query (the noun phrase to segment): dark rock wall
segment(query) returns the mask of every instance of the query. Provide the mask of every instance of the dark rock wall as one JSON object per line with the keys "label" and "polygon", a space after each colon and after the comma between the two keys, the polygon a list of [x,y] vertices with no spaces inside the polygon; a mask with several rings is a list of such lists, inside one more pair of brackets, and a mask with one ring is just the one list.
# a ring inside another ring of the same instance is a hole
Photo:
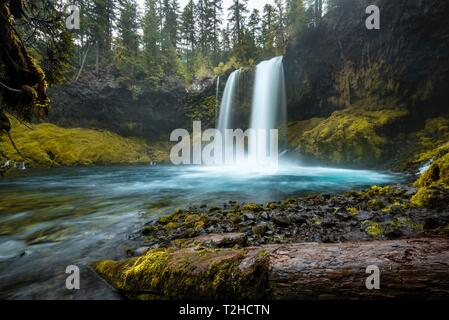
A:
{"label": "dark rock wall", "polygon": [[[413,114],[428,117],[449,113],[446,98],[449,87],[449,2],[436,0],[341,0],[339,8],[331,10],[316,28],[311,28],[298,39],[290,43],[284,61],[287,79],[289,116],[290,120],[302,120],[314,117],[327,117],[334,111],[356,104],[361,100],[362,107],[366,98],[372,98],[379,104],[393,96]],[[368,16],[365,12],[366,7],[374,3],[380,8],[381,22],[381,30],[366,30],[365,21]],[[377,75],[373,76],[373,81],[381,81],[385,86],[376,86],[366,81],[361,84],[354,79],[361,70],[377,63],[383,63]],[[338,87],[337,78],[346,67],[353,71],[354,77],[348,80],[349,101],[340,98],[345,95],[342,89]],[[393,88],[387,88],[391,81]],[[391,105],[387,108],[399,107]]]}
{"label": "dark rock wall", "polygon": [[186,93],[185,87],[180,84],[173,85],[169,88],[161,88],[155,89],[147,84],[132,86],[124,86],[119,84],[113,76],[85,78],[75,83],[65,85],[51,89],[52,106],[49,117],[49,121],[65,127],[76,127],[106,129],[125,136],[134,136],[154,140],[162,137],[167,138],[171,131],[178,128],[184,128],[187,124],[187,118],[185,114],[183,104]]}

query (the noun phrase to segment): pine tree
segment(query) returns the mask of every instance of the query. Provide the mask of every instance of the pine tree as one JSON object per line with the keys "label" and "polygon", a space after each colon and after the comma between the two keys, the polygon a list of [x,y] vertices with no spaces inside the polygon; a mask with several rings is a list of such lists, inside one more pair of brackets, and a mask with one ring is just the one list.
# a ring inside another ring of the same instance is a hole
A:
{"label": "pine tree", "polygon": [[195,18],[198,23],[198,44],[199,48],[204,55],[208,52],[208,30],[209,28],[207,18],[207,9],[206,0],[198,0],[198,2],[196,6],[195,7]]}
{"label": "pine tree", "polygon": [[307,16],[305,7],[304,0],[289,0],[287,11],[287,38],[291,38],[299,36],[307,27]]}
{"label": "pine tree", "polygon": [[231,33],[229,23],[225,26],[227,27],[222,28],[221,34],[222,44],[221,48],[222,54],[222,61],[226,61],[230,58],[232,42],[231,44]]}
{"label": "pine tree", "polygon": [[262,47],[260,40],[261,34],[260,36],[261,29],[260,22],[261,24],[261,19],[259,10],[255,9],[254,9],[251,14],[248,21],[248,31],[251,37],[253,43],[255,47]]}
{"label": "pine tree", "polygon": [[162,19],[163,23],[163,27],[161,31],[162,41],[161,39],[162,59],[162,66],[164,75],[170,77],[174,76],[178,73],[180,65],[180,60],[177,52],[178,32],[178,15],[179,5],[177,0],[163,0],[163,6],[161,11],[163,15]]}
{"label": "pine tree", "polygon": [[91,41],[94,45],[95,53],[95,70],[98,72],[101,65],[105,65],[110,62],[112,45],[112,41],[113,25],[115,21],[114,8],[115,10],[114,2],[111,0],[93,0],[87,8],[86,14],[88,18],[88,27],[90,30],[90,35]]}
{"label": "pine tree", "polygon": [[163,26],[161,32],[162,34],[163,44],[170,44],[172,47],[177,48],[178,42],[178,27],[179,5],[178,0],[164,0],[162,10]]}
{"label": "pine tree", "polygon": [[115,63],[118,67],[122,71],[133,76],[134,74],[138,56],[140,38],[138,32],[139,25],[138,20],[137,4],[135,0],[123,0],[122,5],[119,10],[120,11],[120,15],[117,26],[118,38],[116,42],[115,55]]}
{"label": "pine tree", "polygon": [[275,24],[276,20],[275,10],[273,6],[269,4],[265,4],[263,12],[262,25],[261,40],[263,44],[263,56],[268,57],[275,55],[275,34],[276,28]]}
{"label": "pine tree", "polygon": [[284,1],[285,0],[275,0],[276,10],[276,15],[277,19],[276,24],[276,50],[277,54],[283,54],[284,51],[286,46],[286,30],[287,18],[286,5]]}
{"label": "pine tree", "polygon": [[233,0],[233,4],[229,7],[228,12],[229,10],[229,16],[228,20],[231,26],[232,30],[233,43],[235,48],[242,44],[243,40],[245,24],[245,19],[248,12],[247,6],[248,0]]}
{"label": "pine tree", "polygon": [[222,6],[223,4],[222,0],[209,0],[209,5],[211,9],[211,14],[212,32],[210,38],[211,47],[213,54],[213,58],[212,60],[214,64],[218,64],[221,55],[220,52],[220,30],[221,20],[223,8]]}
{"label": "pine tree", "polygon": [[195,51],[197,43],[196,26],[194,13],[195,7],[194,1],[190,0],[188,4],[185,7],[181,15],[180,20],[180,28],[179,32],[181,40],[180,42],[183,55],[183,62],[186,66],[187,72],[189,76],[189,80],[194,77],[194,71],[193,64],[195,55]]}
{"label": "pine tree", "polygon": [[323,0],[307,0],[307,5],[308,3],[309,10],[311,13],[311,17],[310,21],[313,26],[317,26],[322,17],[323,13]]}
{"label": "pine tree", "polygon": [[160,17],[158,14],[157,0],[145,0],[145,14],[143,22],[143,64],[148,80],[155,84],[159,83],[163,76],[162,65],[162,58],[160,45],[161,41],[160,26]]}
{"label": "pine tree", "polygon": [[194,11],[195,9],[195,5],[193,0],[190,0],[188,4],[185,7],[181,15],[180,20],[180,31],[181,42],[182,46],[187,48],[192,53],[193,53],[197,44],[196,27]]}

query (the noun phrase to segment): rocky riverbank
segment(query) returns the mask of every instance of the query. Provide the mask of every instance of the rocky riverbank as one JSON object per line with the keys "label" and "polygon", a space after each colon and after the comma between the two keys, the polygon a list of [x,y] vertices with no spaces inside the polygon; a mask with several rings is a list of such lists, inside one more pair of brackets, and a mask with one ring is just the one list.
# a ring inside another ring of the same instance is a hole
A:
{"label": "rocky riverbank", "polygon": [[[167,247],[183,247],[192,243],[188,239],[203,237],[205,246],[255,246],[265,244],[281,244],[301,242],[312,242],[335,243],[351,241],[361,241],[399,239],[427,236],[449,236],[449,212],[446,205],[442,203],[432,208],[414,206],[409,199],[417,192],[413,187],[397,185],[398,186],[375,187],[359,192],[350,192],[337,195],[325,194],[313,195],[300,198],[293,198],[261,205],[257,204],[229,202],[220,207],[192,207],[184,210],[180,209],[145,226],[141,232],[145,245],[152,248]],[[211,234],[233,234],[217,244],[207,237]]]}
{"label": "rocky riverbank", "polygon": [[[448,279],[448,273],[439,270],[428,278],[415,279],[413,275],[401,273],[401,266],[411,263],[418,272],[429,274],[426,270],[434,268],[427,263],[433,259],[444,261],[447,250],[447,240],[449,236],[449,211],[447,207],[448,193],[443,194],[446,201],[437,201],[427,207],[416,205],[413,200],[419,188],[403,185],[381,187],[375,186],[362,191],[337,194],[320,194],[263,204],[229,202],[220,207],[194,207],[178,210],[146,225],[134,238],[141,240],[142,247],[128,250],[129,259],[118,261],[103,261],[94,263],[94,269],[104,278],[128,298],[149,299],[194,297],[211,299],[231,297],[235,299],[256,298],[276,298],[283,299],[329,297],[336,297],[334,292],[324,289],[330,275],[325,269],[348,275],[359,270],[370,258],[385,262],[384,256],[396,250],[399,258],[391,262],[395,266],[389,266],[391,279],[399,275],[421,283],[421,288],[428,288],[429,283],[437,279]],[[426,290],[415,291],[394,282],[389,289],[392,297],[407,297],[423,295]],[[293,284],[287,294],[281,290],[283,284],[290,283],[290,276],[309,282],[311,273],[320,275],[304,290]],[[350,276],[358,280],[336,283],[336,287],[348,290],[346,298],[359,296],[357,284],[360,277],[357,273]],[[433,241],[443,246],[431,254],[426,246]],[[321,258],[330,254],[334,256],[335,265],[328,265],[329,259]],[[413,253],[409,258],[410,252],[419,252],[429,256],[429,260]],[[289,252],[284,259],[279,258],[278,251]],[[346,252],[348,256],[341,259],[335,252]],[[353,259],[360,267],[348,266]],[[303,266],[319,264],[319,268]],[[285,271],[274,270],[276,265]],[[437,290],[443,297],[448,294]],[[381,297],[383,293],[369,296]]]}

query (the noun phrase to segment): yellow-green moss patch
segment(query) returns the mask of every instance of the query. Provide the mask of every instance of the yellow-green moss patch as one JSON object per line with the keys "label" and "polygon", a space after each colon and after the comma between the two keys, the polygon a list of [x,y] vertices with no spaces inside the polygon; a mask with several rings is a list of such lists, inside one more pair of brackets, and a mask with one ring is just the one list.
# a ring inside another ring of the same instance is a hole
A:
{"label": "yellow-green moss patch", "polygon": [[354,109],[346,109],[348,110],[334,112],[329,118],[323,121],[311,130],[304,133],[300,140],[300,146],[302,151],[324,161],[330,161],[337,164],[372,164],[377,163],[386,156],[388,144],[388,139],[379,133],[383,127],[391,125],[407,115],[407,112],[403,110],[394,110],[366,111]]}
{"label": "yellow-green moss patch", "polygon": [[39,167],[60,166],[81,166],[115,164],[132,164],[147,163],[151,160],[148,154],[148,145],[144,142],[137,139],[125,138],[111,132],[76,128],[72,129],[62,128],[55,125],[46,123],[43,124],[33,125],[31,129],[15,121],[11,133],[17,147],[25,158],[24,160],[16,151],[9,140],[6,135],[0,136],[0,148],[5,158],[17,161],[24,161],[31,165]]}
{"label": "yellow-green moss patch", "polygon": [[207,249],[197,250],[189,248],[180,250],[166,249],[149,250],[146,254],[139,258],[134,258],[121,261],[102,261],[93,264],[94,269],[113,286],[131,298],[138,298],[155,299],[159,298],[178,299],[233,299],[255,299],[266,298],[267,293],[265,289],[268,264],[266,255],[258,255],[258,252],[254,252],[254,260],[248,265],[242,267],[241,263],[248,253],[247,249]]}

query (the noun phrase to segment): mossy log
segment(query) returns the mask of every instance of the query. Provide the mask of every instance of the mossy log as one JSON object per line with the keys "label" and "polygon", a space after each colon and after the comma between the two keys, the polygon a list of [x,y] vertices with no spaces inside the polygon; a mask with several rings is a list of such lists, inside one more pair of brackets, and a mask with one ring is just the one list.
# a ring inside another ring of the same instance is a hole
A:
{"label": "mossy log", "polygon": [[[150,299],[294,299],[367,299],[390,298],[422,298],[429,299],[449,297],[449,239],[426,239],[331,244],[303,243],[284,245],[270,245],[252,248],[212,249],[189,248],[178,250],[172,248],[151,250],[141,257],[118,262],[112,261],[103,261],[94,264],[95,270],[111,284],[129,298]],[[380,290],[370,290],[366,289],[367,266],[376,265],[380,270]]]}

